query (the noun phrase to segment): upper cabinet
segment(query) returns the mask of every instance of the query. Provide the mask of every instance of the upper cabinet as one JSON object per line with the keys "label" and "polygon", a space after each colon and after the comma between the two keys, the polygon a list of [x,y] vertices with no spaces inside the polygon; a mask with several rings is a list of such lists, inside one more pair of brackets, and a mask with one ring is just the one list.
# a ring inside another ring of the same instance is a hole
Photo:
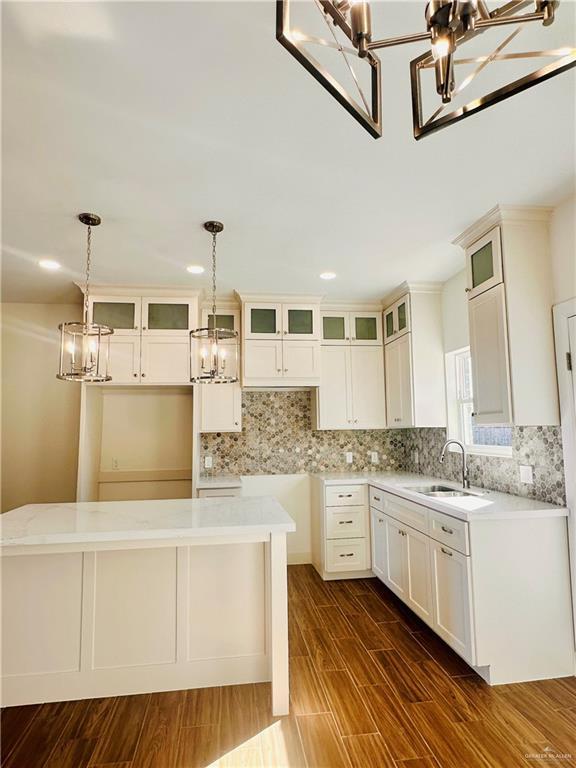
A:
{"label": "upper cabinet", "polygon": [[497,206],[463,233],[454,243],[463,247],[466,254],[468,281],[467,287],[474,400],[474,415],[477,425],[558,425],[559,419],[552,318],[553,293],[549,241],[549,209]]}
{"label": "upper cabinet", "polygon": [[242,382],[244,386],[317,386],[320,381],[320,297],[252,296],[241,296],[242,303]]}
{"label": "upper cabinet", "polygon": [[384,329],[385,343],[388,343],[409,332],[410,330],[410,294],[405,294],[384,311]]}
{"label": "upper cabinet", "polygon": [[110,341],[110,372],[113,380],[105,386],[131,384],[168,384],[175,385],[190,384],[190,369],[191,363],[189,331],[198,323],[198,310],[197,297],[193,295],[141,296],[123,295],[123,289],[119,289],[117,294],[111,290],[111,295],[99,294],[90,297],[89,308],[89,319],[93,322],[110,326],[115,330]]}
{"label": "upper cabinet", "polygon": [[466,250],[467,290],[470,299],[494,287],[503,281],[503,276],[501,246],[501,236],[500,227],[495,227]]}
{"label": "upper cabinet", "polygon": [[331,310],[321,312],[322,329],[322,345],[344,345],[351,344],[361,346],[381,345],[382,341],[382,325],[380,312],[346,311]]}
{"label": "upper cabinet", "polygon": [[441,299],[441,287],[437,284],[409,284],[405,283],[391,296],[388,307],[384,311],[385,366],[387,421],[388,428],[425,427],[446,427],[444,355]]}

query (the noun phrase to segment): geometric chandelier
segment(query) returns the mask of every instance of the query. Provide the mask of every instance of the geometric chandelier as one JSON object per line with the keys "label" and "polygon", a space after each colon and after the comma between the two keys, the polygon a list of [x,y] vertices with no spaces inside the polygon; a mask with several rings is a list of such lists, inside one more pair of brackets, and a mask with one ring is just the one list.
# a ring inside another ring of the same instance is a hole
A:
{"label": "geometric chandelier", "polygon": [[[277,39],[375,139],[382,135],[383,90],[381,61],[374,51],[408,44],[428,42],[428,50],[410,62],[410,69],[413,133],[416,140],[474,114],[563,72],[576,65],[576,47],[553,47],[546,50],[527,50],[520,35],[520,50],[516,50],[518,33],[540,21],[547,28],[554,22],[559,4],[556,0],[512,0],[490,11],[485,0],[430,0],[424,11],[425,31],[380,39],[373,39],[370,3],[364,0],[277,0]],[[532,61],[541,59],[539,68],[535,69]],[[538,36],[549,34],[543,29]]]}

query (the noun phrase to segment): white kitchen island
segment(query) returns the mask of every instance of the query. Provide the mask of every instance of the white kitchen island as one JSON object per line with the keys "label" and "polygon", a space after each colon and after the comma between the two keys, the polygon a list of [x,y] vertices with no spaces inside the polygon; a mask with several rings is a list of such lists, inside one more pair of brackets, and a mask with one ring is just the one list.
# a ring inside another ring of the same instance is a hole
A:
{"label": "white kitchen island", "polygon": [[293,521],[274,498],[238,498],[44,504],[27,505],[1,515],[2,591],[2,706],[267,681],[271,679],[273,715],[289,713],[286,534],[296,529]]}

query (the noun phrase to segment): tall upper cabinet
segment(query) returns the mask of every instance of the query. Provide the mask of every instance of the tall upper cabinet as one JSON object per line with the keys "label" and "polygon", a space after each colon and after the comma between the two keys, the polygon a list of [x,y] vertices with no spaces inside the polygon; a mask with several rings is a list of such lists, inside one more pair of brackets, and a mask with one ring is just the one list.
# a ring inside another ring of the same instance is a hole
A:
{"label": "tall upper cabinet", "polygon": [[190,330],[196,326],[198,315],[198,299],[195,292],[170,290],[156,292],[152,297],[134,289],[106,287],[95,291],[90,298],[89,309],[89,319],[93,322],[107,325],[115,329],[110,344],[110,370],[113,384],[190,384]]}
{"label": "tall upper cabinet", "polygon": [[313,401],[313,418],[316,428],[324,430],[383,429],[386,425],[384,373],[384,361],[382,343],[382,321],[380,308],[369,311],[351,308],[327,308],[322,310],[321,373],[320,386],[316,389]]}
{"label": "tall upper cabinet", "polygon": [[273,295],[242,295],[242,382],[244,386],[284,387],[289,386],[318,386],[320,379],[320,297]]}
{"label": "tall upper cabinet", "polygon": [[404,283],[388,297],[383,315],[384,321],[386,402],[388,428],[429,427],[446,427],[445,381],[441,299],[441,286],[437,284],[412,284]]}
{"label": "tall upper cabinet", "polygon": [[475,423],[501,425],[557,425],[559,421],[551,307],[553,302],[552,278],[549,245],[549,209],[497,206],[453,241],[465,250],[468,282],[467,287],[474,401]]}

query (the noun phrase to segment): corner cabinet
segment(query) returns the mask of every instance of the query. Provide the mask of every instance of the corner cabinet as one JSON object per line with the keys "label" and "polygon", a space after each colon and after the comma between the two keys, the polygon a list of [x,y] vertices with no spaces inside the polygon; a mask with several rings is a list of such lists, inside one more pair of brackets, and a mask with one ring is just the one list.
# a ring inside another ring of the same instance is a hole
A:
{"label": "corner cabinet", "polygon": [[549,209],[497,206],[454,241],[465,250],[468,282],[467,288],[475,422],[484,425],[508,425],[537,426],[559,424],[559,416],[552,318],[553,292],[549,240]]}
{"label": "corner cabinet", "polygon": [[284,387],[289,386],[318,386],[320,379],[320,297],[242,296],[242,382],[244,386]]}
{"label": "corner cabinet", "polygon": [[115,329],[110,341],[110,372],[113,380],[104,386],[123,384],[179,385],[190,384],[190,368],[191,364],[189,331],[198,323],[197,296],[159,296],[101,295],[90,296],[89,309],[89,318],[93,322],[107,325]]}
{"label": "corner cabinet", "polygon": [[411,284],[405,283],[397,289],[391,297],[391,303],[383,312],[384,324],[387,421],[388,428],[429,427],[446,427],[445,372],[441,296],[441,286],[437,284]]}

